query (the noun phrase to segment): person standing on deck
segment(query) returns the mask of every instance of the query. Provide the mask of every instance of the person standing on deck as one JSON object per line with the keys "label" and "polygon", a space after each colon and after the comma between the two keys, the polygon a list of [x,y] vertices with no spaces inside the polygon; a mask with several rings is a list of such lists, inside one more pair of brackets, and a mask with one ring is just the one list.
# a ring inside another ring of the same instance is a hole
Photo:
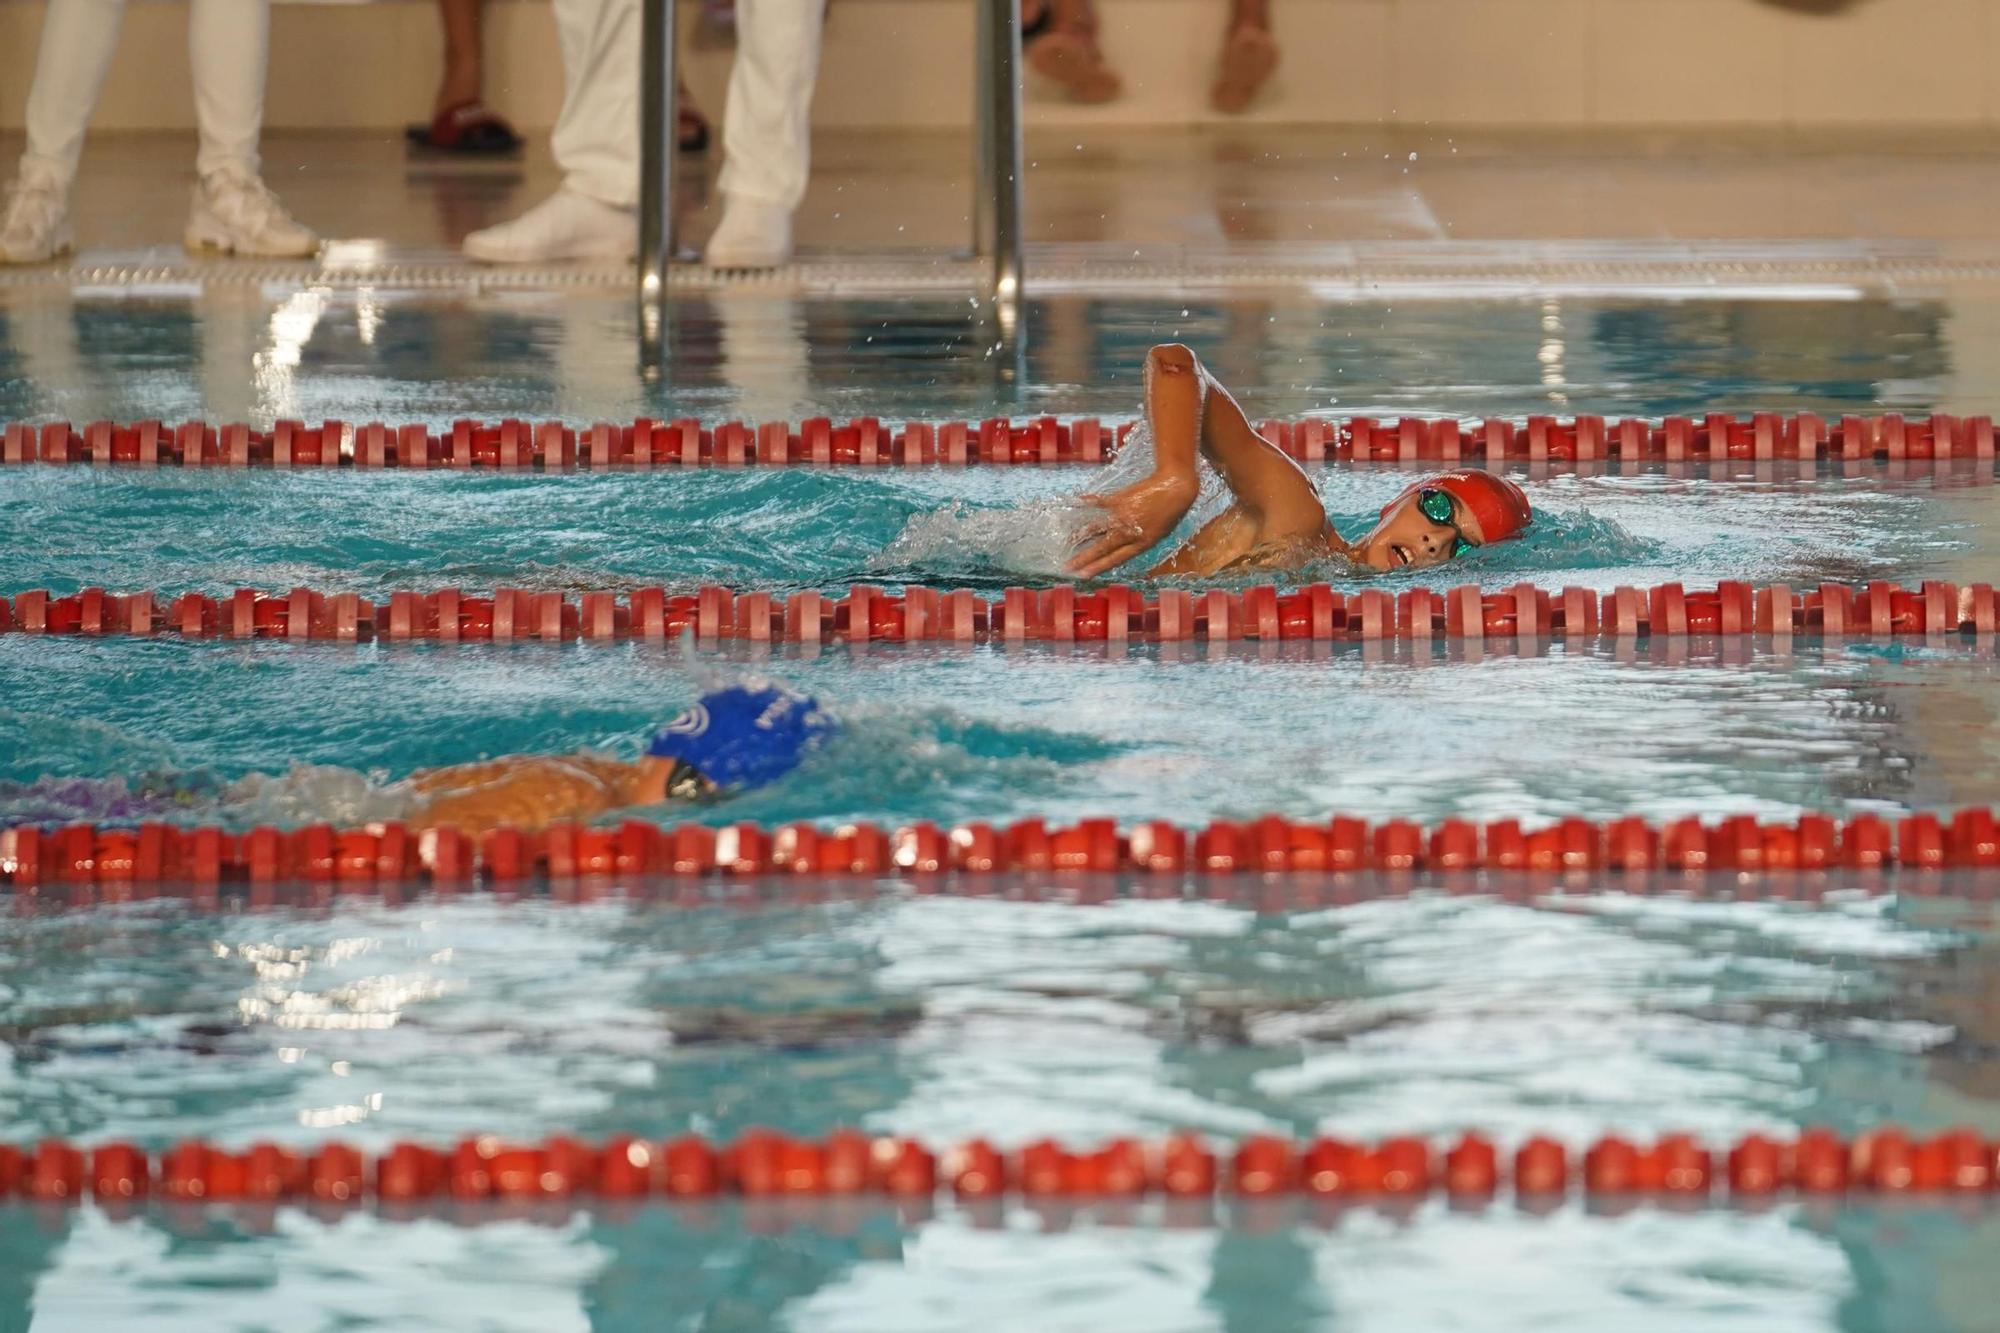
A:
{"label": "person standing on deck", "polygon": [[[303,258],[317,253],[320,238],[292,218],[261,180],[259,153],[269,39],[269,0],[190,0],[189,43],[199,141],[192,206],[183,236],[187,249],[248,256]],[[36,264],[70,251],[74,243],[68,202],[87,127],[116,52],[125,0],[50,0],[44,16],[35,73],[26,108],[26,146],[0,222],[0,264]]]}
{"label": "person standing on deck", "polygon": [[[463,249],[474,260],[493,263],[530,263],[592,258],[631,259],[637,248],[639,47],[639,0],[553,0],[566,80],[565,100],[550,143],[565,180],[552,196],[514,220],[468,234]],[[810,107],[818,70],[825,0],[736,0],[737,49],[724,112],[723,215],[703,255],[712,268],[770,268],[791,258],[791,218],[805,192],[810,152]]]}

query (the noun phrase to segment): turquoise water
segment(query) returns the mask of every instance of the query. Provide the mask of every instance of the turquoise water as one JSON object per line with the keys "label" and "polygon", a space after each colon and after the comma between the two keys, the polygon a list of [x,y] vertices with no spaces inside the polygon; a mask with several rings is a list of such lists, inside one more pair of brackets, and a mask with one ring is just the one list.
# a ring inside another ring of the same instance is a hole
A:
{"label": "turquoise water", "polygon": [[[738,588],[791,589],[913,582],[988,588],[1059,580],[1077,513],[1074,497],[1110,475],[1080,468],[872,473],[788,470],[549,475],[142,474],[33,467],[6,477],[12,521],[33,538],[0,551],[0,579],[10,591],[28,588],[229,592],[238,587],[346,590],[381,599],[400,589],[521,587],[573,591],[719,583]],[[1888,576],[1913,580],[1974,566],[1992,487],[1813,475],[1769,481],[1646,473],[1524,481],[1538,515],[1529,535],[1429,570],[1369,577],[1340,563],[1302,571],[1288,580],[1442,587],[1460,583],[1610,586],[1681,579],[1691,586],[1727,578],[1806,583]],[[1411,478],[1406,472],[1321,469],[1315,479],[1336,527],[1357,536]],[[1139,561],[1119,575],[1131,582],[1147,567]],[[1238,582],[1287,580],[1264,571]]]}
{"label": "turquoise water", "polygon": [[[1225,1143],[1249,1132],[1595,1134],[1967,1125],[2000,1135],[1992,904],[1836,891],[1810,907],[1581,891],[1530,903],[1429,893],[1309,909],[1250,880],[1212,901],[1036,902],[923,897],[892,878],[818,904],[777,893],[729,908],[462,897],[206,911],[182,901],[77,908],[21,898],[0,917],[0,1139],[296,1141],[697,1132],[871,1130],[1013,1143],[1198,1129]],[[1557,646],[1533,653],[1283,646],[786,649],[94,640],[0,636],[0,820],[38,809],[8,783],[153,775],[196,793],[181,817],[241,824],[367,817],[382,785],[415,768],[517,751],[625,751],[715,680],[772,675],[813,691],[849,725],[789,781],[696,814],[714,820],[1313,817],[1797,814],[1994,804],[1995,653],[1969,644]],[[962,1208],[656,1209],[430,1215],[0,1209],[0,1327],[989,1328],[1957,1329],[1991,1322],[1990,1210],[1778,1204],[1764,1210],[1266,1209]],[[1084,301],[1034,306],[1027,355],[1000,365],[947,304],[723,302],[683,312],[676,376],[648,387],[629,363],[624,303],[310,294],[0,305],[0,417],[603,417],[1129,413],[1139,351],[1160,336],[1194,340],[1260,416],[1326,411],[1993,410],[1954,339],[1962,311],[1938,302],[1342,306]],[[0,472],[0,590],[483,589],[1045,583],[1058,566],[1079,471],[492,476],[209,475],[32,468]],[[1854,476],[1662,475],[1529,479],[1539,533],[1409,581],[1610,585],[1666,580],[1991,579],[1990,485],[1873,470]],[[1408,476],[1328,470],[1315,476],[1337,522],[1358,527]]]}
{"label": "turquoise water", "polygon": [[789,781],[717,805],[652,811],[660,820],[961,820],[1085,814],[1195,822],[1273,812],[1314,819],[1334,810],[1375,818],[1768,814],[1992,802],[1997,785],[1980,740],[2000,687],[2000,669],[1988,651],[1919,649],[1896,660],[1864,648],[1745,654],[1741,661],[1554,649],[1542,655],[1373,659],[1355,648],[1330,654],[1135,650],[1122,656],[1039,648],[836,651],[818,657],[675,653],[641,646],[369,646],[36,640],[0,637],[0,670],[11,686],[0,712],[0,780],[178,773],[188,782],[297,771],[244,805],[190,808],[186,818],[288,824],[374,817],[349,769],[386,778],[488,755],[601,746],[628,754],[712,680],[760,673],[812,690],[848,726]]}
{"label": "turquoise water", "polygon": [[[1190,821],[1275,810],[1306,818],[1334,808],[1380,816],[1763,812],[1981,800],[1990,765],[1948,740],[1956,708],[1991,709],[1993,658],[1983,647],[1800,647],[1782,656],[1711,645],[1646,650],[1554,647],[1534,656],[1260,646],[1102,651],[986,646],[796,653],[635,645],[318,645],[34,640],[0,637],[0,667],[13,683],[0,707],[0,781],[169,774],[195,787],[309,764],[397,779],[414,769],[500,754],[603,746],[626,753],[713,682],[761,672],[813,691],[853,724],[836,747],[782,787],[699,812],[699,818],[966,819],[1071,811]],[[433,477],[79,473],[43,468],[10,475],[14,513],[37,540],[0,551],[0,585],[226,592],[236,587],[353,589],[378,599],[405,588],[522,586],[566,591],[711,582],[785,590],[918,581],[984,587],[1047,582],[1062,561],[1070,498],[1091,475],[1079,469],[867,476],[805,472]],[[1342,567],[1303,572],[1348,586],[1531,582],[1594,587],[1735,577],[1789,581],[1982,577],[1978,527],[1989,489],[1816,476],[1779,482],[1642,475],[1529,481],[1539,533],[1421,574],[1358,575]],[[341,774],[307,773],[219,813],[230,822],[381,817]],[[1404,484],[1403,473],[1324,470],[1316,475],[1331,512],[1357,525]],[[185,817],[219,817],[205,800]]]}

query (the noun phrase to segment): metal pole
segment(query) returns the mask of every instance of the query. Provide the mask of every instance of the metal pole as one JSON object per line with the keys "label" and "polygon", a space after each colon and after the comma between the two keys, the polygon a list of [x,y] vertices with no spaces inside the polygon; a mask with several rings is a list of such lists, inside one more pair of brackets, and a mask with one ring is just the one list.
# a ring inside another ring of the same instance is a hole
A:
{"label": "metal pole", "polygon": [[979,0],[977,8],[975,194],[974,221],[975,254],[991,260],[988,297],[999,306],[1010,306],[1020,296],[1022,276],[1022,151],[1020,80],[1021,45],[1019,0]]}
{"label": "metal pole", "polygon": [[640,184],[638,214],[638,305],[642,366],[657,371],[664,361],[667,302],[667,271],[674,249],[674,198],[673,181],[676,83],[675,0],[643,0],[640,97]]}

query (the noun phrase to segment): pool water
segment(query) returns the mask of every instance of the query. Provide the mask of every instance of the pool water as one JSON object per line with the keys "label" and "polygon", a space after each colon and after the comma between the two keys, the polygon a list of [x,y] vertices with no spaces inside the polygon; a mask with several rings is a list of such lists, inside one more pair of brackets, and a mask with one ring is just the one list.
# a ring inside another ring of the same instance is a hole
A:
{"label": "pool water", "polygon": [[460,417],[628,421],[638,416],[760,420],[815,416],[978,420],[992,414],[1125,416],[1136,408],[1144,352],[1156,341],[1192,344],[1256,419],[1317,413],[1518,416],[1539,412],[1655,416],[1692,410],[1913,410],[2000,415],[1988,341],[1992,298],[1697,300],[1332,301],[1279,295],[1048,298],[1025,304],[1019,343],[1010,343],[963,298],[799,299],[742,294],[678,299],[669,329],[670,373],[655,383],[637,366],[634,307],[627,295],[488,293],[459,297],[371,289],[279,291],[223,284],[180,291],[15,290],[0,308],[0,419],[322,420],[448,423]]}
{"label": "pool water", "polygon": [[[1060,580],[1084,491],[1131,474],[1125,467],[863,472],[800,469],[548,475],[138,472],[29,467],[8,478],[10,521],[34,539],[0,550],[0,574],[11,588],[229,592],[238,587],[339,589],[381,599],[403,589],[522,587],[572,592],[665,585],[680,592],[708,582],[744,589],[843,589],[857,582],[995,588]],[[1680,578],[1691,586],[1724,578],[1801,583],[1937,577],[1976,568],[1987,552],[1979,525],[1996,492],[1957,473],[1895,481],[1808,473],[1777,479],[1640,472],[1521,480],[1538,514],[1521,539],[1474,550],[1442,567],[1373,577],[1384,588],[1525,582],[1605,588]],[[1325,468],[1313,474],[1331,520],[1353,537],[1412,479],[1394,470]],[[1358,584],[1370,575],[1330,561],[1290,576],[1262,571],[1221,581]],[[1200,508],[1161,550],[1199,525]],[[1143,575],[1143,559],[1117,575],[1128,582]]]}
{"label": "pool water", "polygon": [[[1992,650],[1949,642],[1921,645],[1550,646],[1533,655],[1266,645],[1099,648],[916,645],[814,654],[729,647],[131,642],[0,637],[0,662],[17,683],[0,707],[0,780],[163,776],[197,794],[251,774],[320,767],[230,809],[191,800],[185,818],[242,823],[371,817],[348,772],[394,781],[415,769],[509,753],[602,746],[626,753],[717,681],[769,675],[811,691],[852,725],[794,781],[695,814],[703,819],[974,819],[1063,811],[1191,821],[1272,811],[1313,818],[1333,809],[1372,816],[1769,813],[1984,800],[1990,766],[1963,727],[1996,699]],[[1059,567],[1082,469],[837,474],[804,470],[548,476],[158,475],[37,468],[10,475],[14,515],[37,539],[0,552],[4,586],[210,592],[303,585],[384,599],[400,588],[627,589],[656,583],[842,592],[855,581],[980,586],[1046,582]],[[1550,587],[1634,584],[1982,577],[1986,488],[1812,475],[1770,482],[1639,474],[1526,482],[1538,510],[1536,534],[1427,571],[1376,576],[1331,566],[1290,576],[1387,587],[1531,581]],[[1315,474],[1332,514],[1356,527],[1406,483],[1404,473],[1326,469]],[[12,815],[49,818],[28,793]]]}
{"label": "pool water", "polygon": [[[2000,1134],[1994,905],[1984,900],[1886,895],[1839,883],[1810,905],[1625,893],[1608,884],[1520,900],[1427,891],[1322,906],[1248,879],[1213,897],[1077,902],[920,895],[893,878],[819,899],[781,887],[693,910],[635,893],[590,903],[472,895],[209,907],[175,897],[114,907],[17,898],[0,922],[0,1140],[355,1142],[502,1136],[869,1131],[1079,1144],[1192,1127],[1222,1144],[1252,1132],[1596,1137],[1965,1126]],[[708,821],[1219,817],[1784,816],[1992,805],[1999,662],[1972,643],[1552,645],[1533,651],[1286,645],[785,648],[0,639],[0,821],[65,818],[47,779],[169,782],[191,794],[177,818],[237,825],[365,817],[371,792],[416,768],[502,753],[636,745],[715,681],[769,675],[812,691],[847,723],[841,736],[780,785],[691,813]],[[961,1206],[687,1207],[427,1214],[0,1208],[0,1326],[565,1328],[1978,1329],[1994,1309],[1990,1208],[1778,1202],[1761,1209],[1245,1206]],[[373,418],[1077,414],[1129,414],[1146,343],[1179,336],[1205,352],[1253,413],[1995,409],[1958,330],[1982,323],[1947,301],[1426,304],[1047,302],[1030,308],[1026,353],[999,357],[947,303],[716,301],[683,310],[674,377],[649,386],[631,365],[624,303],[316,292],[0,304],[0,417]],[[0,590],[463,589],[1038,584],[1057,578],[1080,469],[495,476],[209,474],[34,468],[0,471]],[[1991,475],[1800,472],[1528,478],[1537,535],[1419,575],[1305,571],[1343,585],[1989,579]],[[1337,524],[1362,526],[1408,474],[1326,469],[1314,476]]]}
{"label": "pool water", "polygon": [[[206,915],[183,904],[17,915],[9,924],[6,982],[12,990],[6,1135],[347,1141],[377,1149],[399,1136],[451,1141],[472,1123],[505,1135],[731,1133],[762,1123],[806,1134],[854,1124],[946,1142],[970,1135],[1085,1141],[1193,1126],[1224,1142],[1251,1132],[1446,1133],[1476,1123],[1504,1138],[1686,1128],[1716,1138],[1800,1124],[1946,1126],[1976,1114],[1993,1084],[1990,904],[1838,897],[1821,907],[1589,896],[1516,904],[1431,896],[1271,914],[1220,903],[1119,900],[1097,907],[905,896],[892,888],[866,901],[698,909],[480,901]],[[328,1326],[346,1314],[449,1327],[1075,1327],[1094,1310],[1118,1327],[1446,1326],[1508,1292],[1507,1312],[1483,1327],[1976,1327],[1993,1220],[1983,1207],[1830,1208],[1785,1202],[1760,1211],[1560,1208],[1547,1217],[1500,1202],[1482,1211],[1221,1207],[1217,1221],[1093,1206],[901,1218],[887,1206],[559,1210],[533,1217],[447,1208],[427,1222],[290,1214],[0,1210],[8,1266],[48,1319],[134,1327],[203,1320],[257,1326],[278,1300]]]}
{"label": "pool water", "polygon": [[[414,769],[502,754],[599,746],[629,755],[713,680],[773,676],[816,694],[847,726],[787,781],[718,804],[651,811],[661,821],[939,821],[1085,815],[1195,823],[1274,812],[1314,820],[1333,810],[1370,818],[1760,814],[1767,817],[1992,803],[2000,784],[1986,754],[2000,668],[1985,650],[1798,646],[1789,655],[1747,651],[1732,660],[1555,648],[1540,654],[1372,658],[1358,649],[1163,653],[1147,646],[1119,655],[1041,647],[835,651],[818,656],[681,653],[643,646],[370,646],[35,640],[0,637],[0,669],[14,685],[0,709],[0,780],[116,775],[191,792],[184,822],[296,824],[371,818],[353,772],[393,781]],[[203,795],[248,774],[289,775],[245,803],[214,805]],[[40,818],[47,785],[0,794],[0,814]]]}

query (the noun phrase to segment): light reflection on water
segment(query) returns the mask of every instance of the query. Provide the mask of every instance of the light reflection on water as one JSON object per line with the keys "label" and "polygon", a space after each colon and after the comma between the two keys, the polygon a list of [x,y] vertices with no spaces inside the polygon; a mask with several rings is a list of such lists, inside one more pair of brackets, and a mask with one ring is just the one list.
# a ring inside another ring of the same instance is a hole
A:
{"label": "light reflection on water", "polygon": [[[978,1134],[1010,1146],[1047,1134],[1076,1144],[1192,1126],[1225,1142],[1249,1132],[1446,1135],[1476,1124],[1510,1144],[1539,1129],[1579,1142],[1610,1127],[1640,1137],[1680,1127],[1714,1140],[1820,1122],[1848,1133],[1888,1118],[1923,1131],[1965,1121],[1995,1131],[1974,1100],[1994,1078],[1992,904],[1837,896],[1818,907],[1581,894],[1529,903],[1430,895],[1268,915],[1213,903],[1124,900],[1087,908],[890,894],[861,902],[679,911],[471,900],[215,915],[162,906],[15,916],[6,933],[8,1139],[54,1132],[162,1147],[185,1135],[383,1146],[400,1137],[450,1142],[471,1123],[519,1139],[550,1132],[732,1135],[756,1124],[808,1135],[851,1124],[943,1143]],[[254,1323],[250,1293],[330,1310],[372,1310],[415,1270],[410,1326],[462,1327],[466,1311],[499,1326],[695,1326],[724,1317],[812,1326],[972,1326],[976,1293],[1012,1294],[1010,1328],[1125,1308],[1118,1326],[1276,1325],[1334,1315],[1358,1328],[1432,1327],[1503,1291],[1519,1298],[1480,1327],[1663,1327],[1709,1314],[1746,1327],[1822,1327],[1838,1301],[1844,1328],[1944,1328],[1994,1293],[1974,1240],[1993,1226],[1990,1209],[1774,1207],[1756,1210],[1568,1205],[1542,1216],[1507,1201],[1467,1213],[1433,1200],[1413,1209],[1236,1206],[1162,1216],[1159,1206],[943,1211],[928,1221],[872,1204],[517,1212],[446,1207],[432,1222],[153,1208],[125,1221],[86,1211],[0,1209],[0,1252],[46,1316]],[[330,1011],[364,1012],[393,995],[393,1028],[293,1027],[233,1007],[277,985]],[[138,1279],[153,1293],[142,1308],[101,1296]],[[240,1296],[201,1304],[215,1282]]]}
{"label": "light reflection on water", "polygon": [[[1191,343],[1256,416],[1411,412],[1514,416],[1535,412],[1656,415],[1711,410],[1868,410],[1875,407],[1995,414],[1993,355],[1976,300],[1655,301],[1596,299],[1332,303],[1291,297],[1046,298],[1025,303],[1026,353],[1018,362],[992,354],[992,337],[960,298],[796,299],[742,294],[684,299],[675,309],[666,382],[648,389],[636,365],[633,305],[624,294],[369,295],[327,290],[270,299],[244,287],[216,286],[187,299],[15,293],[0,309],[0,418],[273,420],[283,418],[449,422],[459,416],[629,420],[641,415],[794,420],[809,415],[941,418],[1033,413],[1128,415],[1138,400],[1141,356],[1152,342]],[[1558,376],[1544,356],[1552,306],[1563,336]]]}
{"label": "light reflection on water", "polygon": [[[543,1209],[527,1216],[470,1208],[415,1222],[351,1213],[320,1219],[293,1212],[244,1222],[227,1215],[111,1222],[91,1211],[67,1216],[37,1240],[77,1257],[36,1284],[36,1309],[55,1321],[88,1318],[96,1328],[262,1327],[274,1309],[413,1327],[630,1330],[783,1327],[869,1331],[1082,1328],[1486,1328],[1683,1330],[1691,1318],[1717,1329],[1951,1328],[1967,1307],[1929,1293],[1900,1291],[1892,1274],[1851,1281],[1842,1231],[1913,1233],[1952,1244],[1970,1270],[1980,1233],[1945,1208],[1861,1209],[1837,1219],[1790,1203],[1753,1213],[1664,1214],[1647,1205],[1617,1216],[1566,1206],[1543,1215],[1427,1204],[1404,1213],[1267,1206],[1209,1212],[1147,1205],[978,1212],[947,1204],[930,1219],[907,1219],[876,1205],[666,1206],[592,1215]],[[150,1293],[142,1320],[106,1306],[101,1294],[146,1273],[172,1277]],[[20,1209],[0,1208],[0,1238],[32,1226]],[[425,1274],[420,1289],[397,1280],[412,1270]]]}

